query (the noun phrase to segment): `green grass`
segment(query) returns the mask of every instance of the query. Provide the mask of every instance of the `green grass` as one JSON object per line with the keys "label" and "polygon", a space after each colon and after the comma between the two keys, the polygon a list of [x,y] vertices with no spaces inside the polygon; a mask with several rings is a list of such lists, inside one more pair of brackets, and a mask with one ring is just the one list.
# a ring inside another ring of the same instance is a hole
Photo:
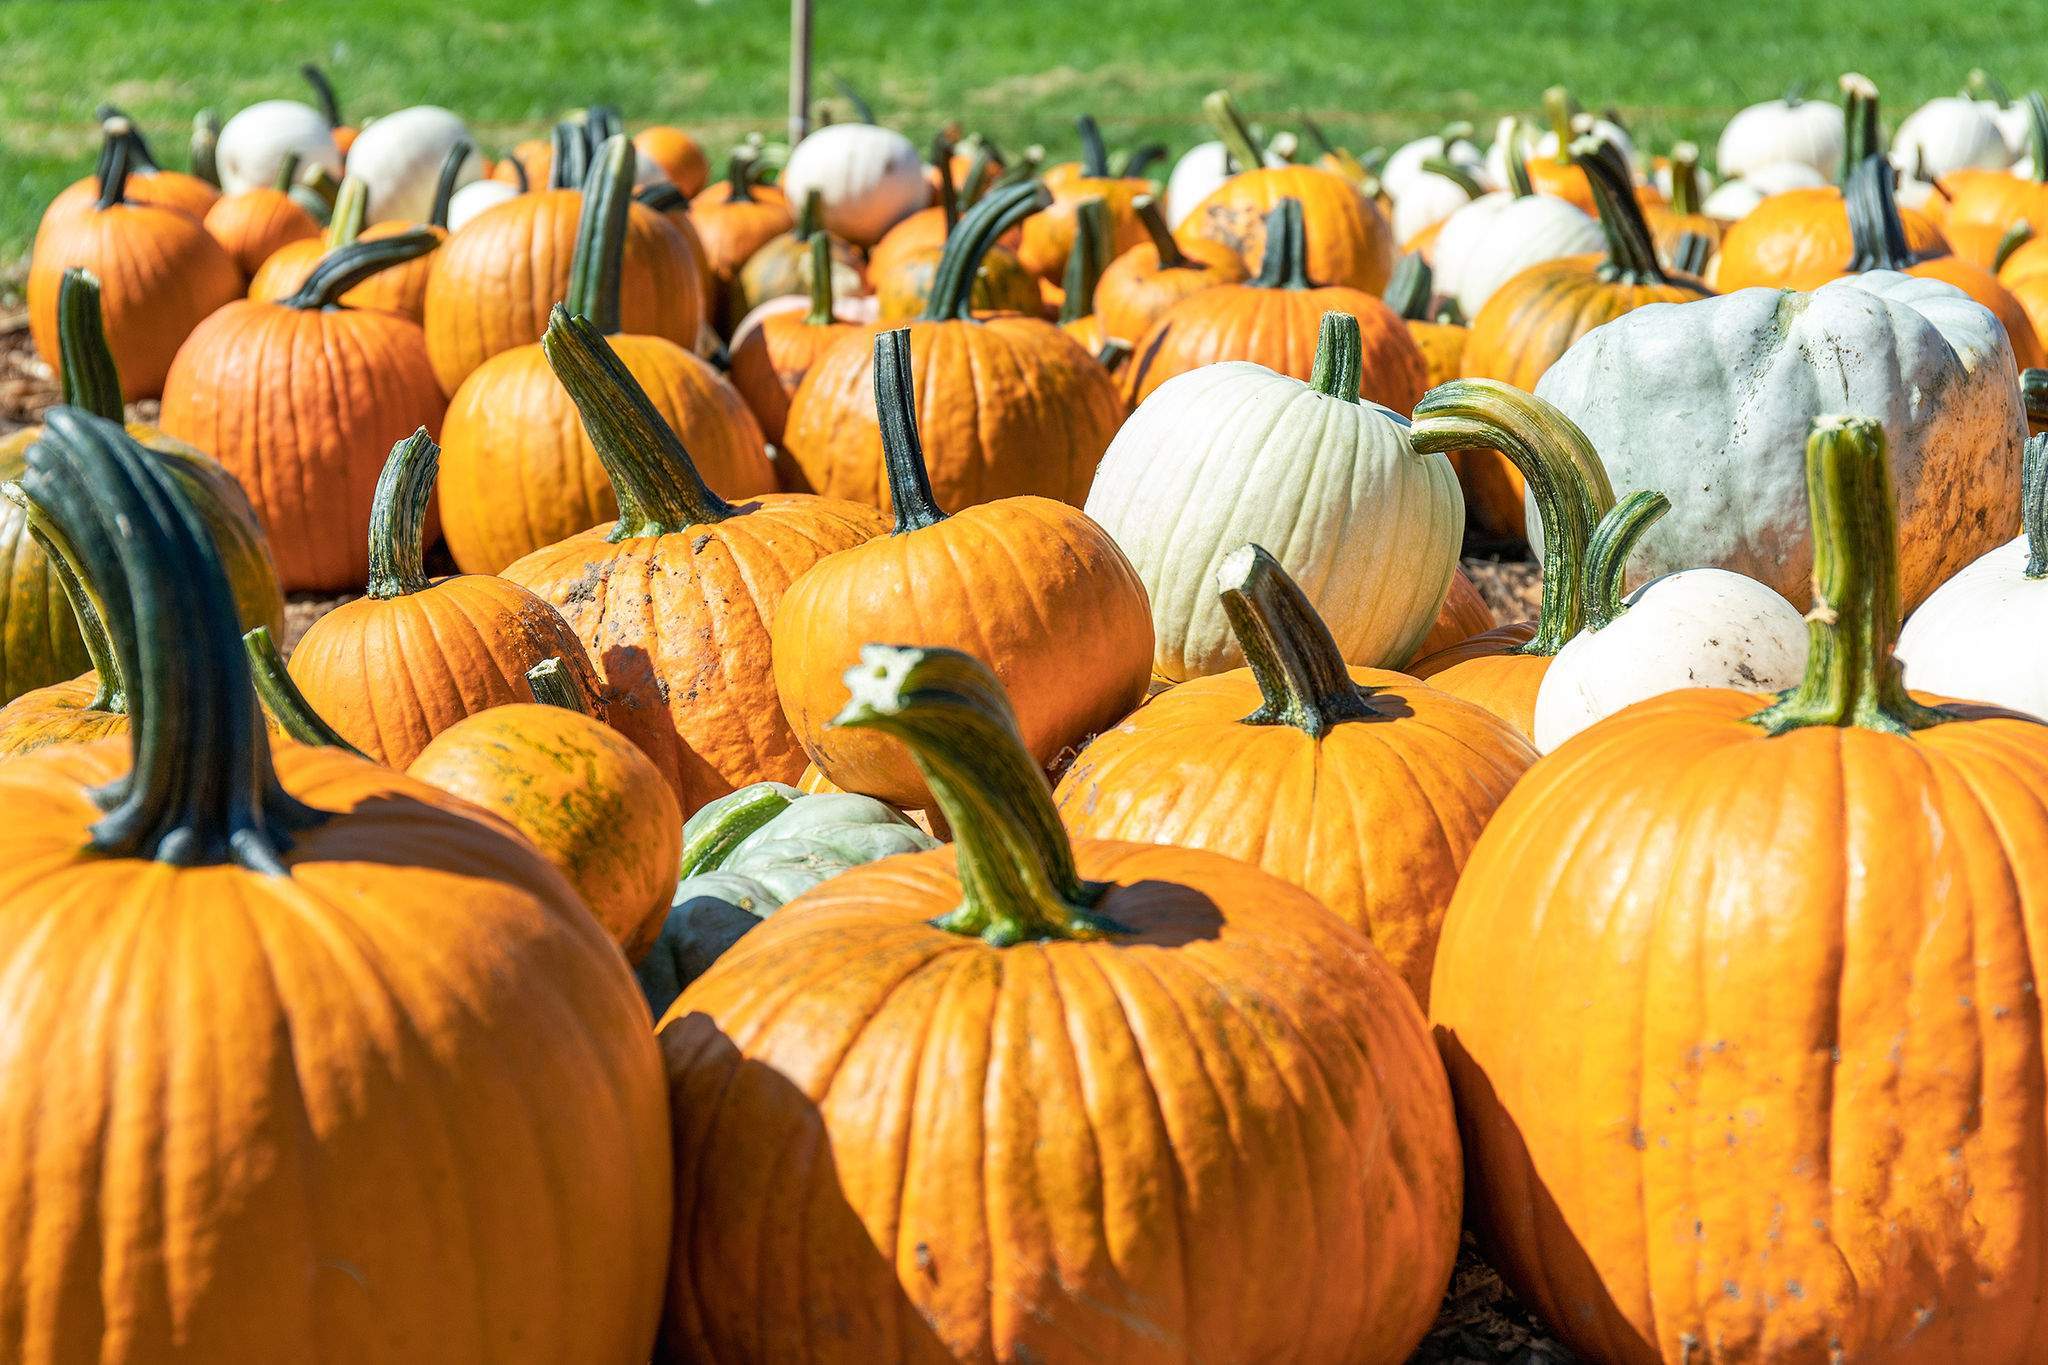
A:
{"label": "green grass", "polygon": [[[2048,29],[2038,24],[2038,0],[1831,0],[1730,0],[1714,6],[1654,0],[1530,0],[1370,6],[1355,0],[1294,0],[1271,22],[1235,17],[1242,11],[1141,0],[819,0],[815,43],[819,73],[839,72],[866,93],[881,117],[919,138],[951,116],[1006,143],[1072,147],[1071,115],[1093,111],[1114,142],[1159,138],[1179,146],[1198,136],[1200,95],[1225,83],[1271,124],[1304,107],[1354,147],[1394,141],[1456,117],[1480,119],[1531,106],[1543,85],[1563,80],[1591,106],[1617,105],[1650,140],[1711,136],[1729,111],[1804,78],[1823,88],[1846,66],[1879,81],[1894,119],[1918,100],[1954,89],[1970,66],[1985,65],[2017,86],[2048,67]],[[787,57],[787,10],[776,0],[483,0],[460,7],[417,0],[0,0],[0,274],[24,252],[43,202],[90,166],[92,105],[110,98],[132,110],[166,152],[179,148],[198,106],[230,111],[261,97],[305,95],[294,68],[309,57],[326,64],[352,117],[426,100],[460,110],[488,144],[542,129],[562,110],[602,100],[622,106],[631,122],[676,121],[718,144],[748,130],[780,127]]]}

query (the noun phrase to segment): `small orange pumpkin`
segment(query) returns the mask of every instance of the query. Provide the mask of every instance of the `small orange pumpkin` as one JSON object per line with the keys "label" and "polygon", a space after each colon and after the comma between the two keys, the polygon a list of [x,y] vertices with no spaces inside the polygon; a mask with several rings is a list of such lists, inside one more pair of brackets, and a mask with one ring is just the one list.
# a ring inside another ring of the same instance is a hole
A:
{"label": "small orange pumpkin", "polygon": [[1112,174],[1100,133],[1092,118],[1084,114],[1078,120],[1084,157],[1072,174],[1057,176],[1049,169],[1043,180],[1054,197],[1046,209],[1023,221],[1017,252],[1020,263],[1037,278],[1049,282],[1062,278],[1077,237],[1077,210],[1085,201],[1100,200],[1104,205],[1113,256],[1145,242],[1147,235],[1134,210],[1134,200],[1153,191],[1151,182],[1140,177]]}
{"label": "small orange pumpkin", "polygon": [[634,147],[657,165],[675,187],[685,196],[693,196],[703,190],[708,181],[709,169],[706,156],[696,139],[680,128],[657,125],[643,129],[633,137]]}
{"label": "small orange pumpkin", "polygon": [[208,211],[203,221],[208,232],[226,250],[244,276],[253,276],[275,251],[290,243],[320,236],[320,224],[288,194],[297,170],[298,156],[289,153],[280,165],[276,184],[222,196]]}
{"label": "small orange pumpkin", "polygon": [[141,133],[126,116],[102,105],[102,142],[94,173],[71,183],[51,199],[39,224],[35,240],[40,243],[44,232],[68,216],[94,207],[110,169],[115,146],[125,143],[128,153],[125,199],[130,204],[173,208],[201,222],[222,195],[217,185],[197,176],[161,168]]}
{"label": "small orange pumpkin", "polygon": [[[2025,222],[2036,234],[2048,233],[2048,106],[2037,91],[2027,96],[2033,164],[2032,175],[2022,176],[2013,171],[1978,168],[1959,169],[1942,178],[1941,187],[1948,196],[1941,218],[1942,230],[1961,255],[1966,241],[1993,245],[2015,226]],[[1973,263],[1990,267],[1993,262],[1987,255]]]}
{"label": "small orange pumpkin", "polygon": [[794,216],[783,192],[774,186],[757,184],[753,178],[757,159],[752,149],[743,145],[731,153],[726,179],[694,195],[689,211],[705,250],[708,263],[721,288],[730,289],[739,271],[760,247],[794,226]]}
{"label": "small orange pumpkin", "polygon": [[1143,195],[1133,200],[1132,209],[1149,240],[1126,250],[1105,268],[1096,287],[1096,308],[1108,337],[1135,342],[1174,304],[1191,295],[1220,284],[1236,284],[1248,277],[1242,260],[1234,250],[1218,242],[1198,240],[1183,245],[1175,241],[1153,196]]}
{"label": "small orange pumpkin", "polygon": [[834,310],[831,240],[820,230],[811,238],[810,305],[807,311],[772,313],[735,338],[730,354],[730,378],[770,442],[781,445],[792,395],[818,357],[839,339],[863,328],[857,324],[837,319]]}
{"label": "small orange pumpkin", "polygon": [[1442,608],[1429,632],[1403,665],[1401,671],[1410,671],[1416,662],[1494,628],[1496,620],[1492,611],[1464,569],[1454,571]]}

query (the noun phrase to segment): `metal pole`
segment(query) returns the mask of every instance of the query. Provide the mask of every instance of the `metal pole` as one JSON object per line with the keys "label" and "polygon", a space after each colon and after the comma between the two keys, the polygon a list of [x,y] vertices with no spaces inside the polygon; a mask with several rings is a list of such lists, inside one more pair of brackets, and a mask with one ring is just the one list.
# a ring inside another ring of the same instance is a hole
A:
{"label": "metal pole", "polygon": [[813,0],[791,0],[791,38],[788,121],[788,138],[792,147],[807,135],[810,126],[812,22]]}

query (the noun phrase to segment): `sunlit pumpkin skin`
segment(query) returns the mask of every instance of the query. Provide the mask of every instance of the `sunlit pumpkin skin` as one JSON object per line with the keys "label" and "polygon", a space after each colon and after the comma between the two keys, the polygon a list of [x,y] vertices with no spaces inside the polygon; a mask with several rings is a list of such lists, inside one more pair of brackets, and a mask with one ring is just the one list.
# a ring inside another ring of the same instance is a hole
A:
{"label": "sunlit pumpkin skin", "polygon": [[[1792,190],[1767,197],[1757,208],[1731,226],[1722,243],[1716,275],[1717,288],[1724,293],[1761,286],[1809,291],[1841,275],[1852,251],[1848,220],[1840,191],[1832,186]],[[1917,255],[1945,253],[1948,246],[1938,227],[1916,210],[1900,209],[1909,247]]]}
{"label": "sunlit pumpkin skin", "polygon": [[1148,233],[1135,212],[1134,201],[1153,192],[1149,180],[1082,175],[1054,188],[1052,204],[1024,221],[1016,255],[1024,268],[1040,279],[1058,280],[1063,274],[1075,240],[1076,211],[1081,203],[1100,198],[1107,208],[1114,252],[1118,254],[1148,241]]}
{"label": "sunlit pumpkin skin", "polygon": [[319,236],[320,224],[288,194],[289,172],[284,176],[285,187],[260,186],[219,198],[202,219],[206,230],[222,246],[245,277],[252,276],[275,251],[290,243]]}
{"label": "sunlit pumpkin skin", "polygon": [[[2023,1362],[2039,1355],[2040,1168],[2031,1135],[2042,1126],[2042,1022],[2033,1003],[2048,837],[2038,793],[2048,776],[2048,730],[1999,713],[1942,713],[1907,695],[1890,652],[1900,609],[1881,433],[1873,421],[1824,418],[1813,439],[1818,591],[1806,680],[1779,699],[1697,689],[1659,696],[1594,725],[1533,767],[1480,841],[1445,924],[1430,1007],[1459,1098],[1476,1226],[1502,1276],[1581,1357],[1632,1363],[1700,1359]],[[1512,1009],[1503,982],[1569,999],[1571,1009]]]}
{"label": "sunlit pumpkin skin", "polygon": [[[948,511],[1007,497],[1037,494],[1079,506],[1124,412],[1114,382],[1099,362],[1056,326],[1036,318],[1002,315],[977,320],[970,312],[973,271],[996,236],[1044,202],[1044,192],[1031,185],[993,192],[962,219],[925,312],[910,327],[921,433],[937,504]],[[848,336],[818,358],[792,397],[783,446],[809,487],[822,495],[888,508],[888,483],[880,431],[874,421],[872,334]]]}
{"label": "sunlit pumpkin skin", "polygon": [[124,711],[106,709],[97,673],[89,672],[73,679],[32,689],[0,707],[0,758],[31,753],[54,744],[88,744],[130,732],[130,716]]}
{"label": "sunlit pumpkin skin", "polygon": [[247,295],[256,300],[279,301],[296,292],[321,262],[334,251],[353,242],[393,237],[424,229],[435,238],[435,250],[383,270],[346,292],[340,300],[346,306],[396,313],[418,323],[424,323],[426,290],[439,246],[447,242],[449,205],[459,174],[473,157],[473,147],[465,140],[452,145],[442,167],[427,222],[419,223],[392,221],[366,225],[370,190],[361,180],[344,180],[326,229],[315,237],[296,240],[275,251],[254,273]]}
{"label": "sunlit pumpkin skin", "polygon": [[807,756],[836,786],[907,808],[929,808],[933,798],[900,744],[886,736],[829,725],[847,700],[843,678],[866,644],[881,641],[965,650],[992,669],[1012,698],[1028,753],[1044,768],[1135,708],[1144,696],[1154,651],[1152,620],[1141,581],[1108,532],[1073,506],[1029,495],[968,506],[949,516],[934,502],[919,443],[910,338],[901,330],[880,335],[874,344],[875,406],[891,484],[892,532],[822,560],[784,593],[772,624],[775,685],[784,711]]}
{"label": "sunlit pumpkin skin", "polygon": [[330,256],[292,299],[278,304],[236,299],[205,320],[181,349],[166,381],[161,423],[167,433],[209,452],[244,488],[270,543],[286,591],[353,589],[368,573],[366,534],[378,475],[392,440],[416,429],[438,430],[446,404],[436,383],[421,328],[395,314],[333,306],[336,299],[372,272],[432,248],[430,234],[357,243]]}
{"label": "sunlit pumpkin skin", "polygon": [[[804,894],[749,933],[671,1006],[660,1028],[676,1120],[677,1217],[663,1349],[674,1358],[841,1362],[888,1360],[1403,1360],[1434,1318],[1457,1240],[1459,1158],[1437,1064],[1411,1001],[1363,936],[1270,874],[1204,851],[1080,840],[1069,848],[1039,778],[995,713],[982,713],[1001,743],[938,739],[952,760],[1002,769],[947,813],[1001,833],[858,867]],[[932,686],[913,665],[909,684],[855,717],[935,727]],[[689,1271],[766,1251],[789,1271],[757,1285]],[[788,1229],[787,1241],[760,1243],[759,1229]],[[801,1153],[818,1159],[764,1162],[763,1153]],[[876,651],[929,660],[948,651]]]}
{"label": "sunlit pumpkin skin", "polygon": [[1429,632],[1411,654],[1401,671],[1407,671],[1414,663],[1493,629],[1496,623],[1492,610],[1466,573],[1460,569],[1454,572],[1441,609]]}
{"label": "sunlit pumpkin skin", "polygon": [[1359,321],[1363,347],[1363,396],[1400,413],[1410,412],[1425,390],[1426,362],[1403,321],[1374,294],[1341,285],[1314,285],[1304,263],[1313,260],[1313,239],[1306,239],[1304,213],[1295,200],[1285,199],[1276,207],[1264,240],[1280,240],[1282,249],[1267,253],[1261,273],[1244,283],[1206,289],[1169,308],[1134,344],[1134,354],[1123,374],[1131,403],[1141,402],[1168,379],[1204,365],[1227,360],[1248,360],[1301,380],[1311,375],[1323,313],[1334,311],[1350,314]]}
{"label": "sunlit pumpkin skin", "polygon": [[834,289],[829,240],[821,232],[813,236],[810,305],[808,310],[769,314],[734,338],[730,353],[730,381],[755,417],[766,440],[779,446],[783,439],[791,397],[815,361],[838,340],[860,329],[858,324],[839,320],[834,313]]}
{"label": "sunlit pumpkin skin", "polygon": [[644,129],[633,136],[633,144],[639,152],[655,163],[683,195],[693,196],[705,188],[709,177],[708,161],[698,141],[684,130],[670,126],[656,125]]}
{"label": "sunlit pumpkin skin", "polygon": [[[1960,256],[1966,254],[1963,243],[1967,238],[1994,244],[2014,225],[2025,222],[2038,234],[2048,229],[2048,157],[2042,154],[2048,146],[2048,108],[2037,105],[2031,94],[2026,101],[2033,163],[2031,175],[2020,174],[2019,169],[2001,170],[1965,166],[1941,176],[1935,201],[1941,205],[1941,226]],[[1995,264],[1991,254],[1973,259],[1973,263],[1989,267]]]}
{"label": "sunlit pumpkin skin", "polygon": [[781,189],[753,182],[754,161],[750,151],[733,155],[727,178],[693,196],[690,214],[706,253],[706,259],[721,285],[729,286],[745,262],[768,241],[792,228],[795,216]]}
{"label": "sunlit pumpkin skin", "polygon": [[806,759],[775,698],[768,631],[784,591],[818,560],[879,534],[887,524],[872,507],[808,495],[765,495],[736,506],[719,499],[694,471],[690,457],[592,326],[559,310],[543,345],[578,407],[618,495],[622,519],[536,551],[507,567],[503,576],[532,590],[563,613],[604,681],[609,721],[652,758],[670,784],[685,815],[740,786],[763,780],[794,782]]}
{"label": "sunlit pumpkin skin", "polygon": [[1121,252],[1104,271],[1096,287],[1096,309],[1106,335],[1133,343],[1177,302],[1216,285],[1241,283],[1249,274],[1237,252],[1220,242],[1197,240],[1183,244],[1175,241],[1155,200],[1149,194],[1133,200],[1132,209],[1147,238]]}
{"label": "sunlit pumpkin skin", "polygon": [[[929,306],[945,252],[944,242],[932,246],[905,248],[890,259],[884,269],[870,271],[877,305],[877,323],[882,326],[899,325],[917,319]],[[1044,312],[1040,281],[1025,268],[1011,250],[999,244],[990,247],[976,268],[969,298],[970,311],[976,314],[1009,312],[1036,318]]]}
{"label": "sunlit pumpkin skin", "polygon": [[1463,355],[1470,330],[1459,321],[1455,303],[1446,303],[1440,312],[1434,306],[1434,272],[1421,252],[1410,250],[1397,261],[1382,300],[1402,318],[1424,359],[1426,388],[1432,388],[1461,376]]}

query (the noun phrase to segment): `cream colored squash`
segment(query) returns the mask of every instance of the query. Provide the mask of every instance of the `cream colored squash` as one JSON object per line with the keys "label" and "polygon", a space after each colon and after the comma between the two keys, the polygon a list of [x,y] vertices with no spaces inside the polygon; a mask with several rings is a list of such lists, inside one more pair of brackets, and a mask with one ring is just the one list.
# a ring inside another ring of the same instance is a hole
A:
{"label": "cream colored squash", "polygon": [[323,113],[297,100],[265,100],[238,111],[223,126],[216,141],[216,165],[224,192],[229,194],[274,185],[287,157],[296,156],[302,169],[320,167],[339,180],[343,170],[343,158]]}
{"label": "cream colored squash", "polygon": [[791,204],[803,204],[814,189],[820,194],[827,231],[862,246],[871,246],[898,221],[929,204],[931,192],[917,147],[901,133],[872,124],[831,124],[806,136],[790,153],[780,183]]}
{"label": "cream colored squash", "polygon": [[1526,268],[1561,257],[1603,250],[1604,237],[1596,220],[1570,203],[1552,196],[1499,191],[1478,197],[1445,219],[1432,252],[1439,294],[1456,299],[1464,316],[1473,318],[1502,284]]}
{"label": "cream colored squash", "polygon": [[1930,100],[1912,112],[1900,126],[1892,146],[1892,159],[1905,175],[1930,181],[1964,168],[2002,169],[2010,166],[2014,158],[1998,117],[1998,105],[1961,96],[1945,96]]}
{"label": "cream colored squash", "polygon": [[1754,104],[1738,111],[1723,128],[1715,151],[1718,174],[1729,179],[1748,178],[1761,168],[1787,162],[1802,165],[1814,172],[1816,185],[1837,174],[1844,150],[1845,134],[1843,109],[1833,101],[1805,100],[1795,92],[1783,98]]}
{"label": "cream colored squash", "polygon": [[[462,119],[446,109],[424,105],[404,109],[370,122],[357,137],[348,155],[348,174],[363,181],[369,192],[369,219],[374,222],[425,222],[431,211],[443,162],[456,142],[472,140]],[[482,157],[472,154],[457,173],[456,189],[482,177]]]}

